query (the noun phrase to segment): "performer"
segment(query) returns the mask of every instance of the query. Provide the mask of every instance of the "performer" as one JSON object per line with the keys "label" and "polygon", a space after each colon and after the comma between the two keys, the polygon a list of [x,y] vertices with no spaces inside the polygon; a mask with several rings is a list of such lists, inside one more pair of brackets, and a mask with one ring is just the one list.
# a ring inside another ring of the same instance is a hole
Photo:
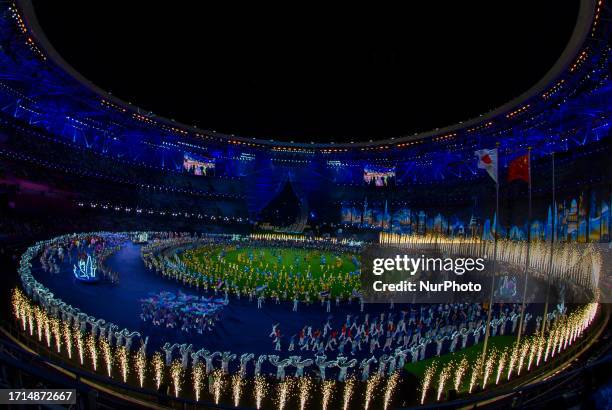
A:
{"label": "performer", "polygon": [[194,349],[192,344],[186,345],[188,344],[183,344],[179,346],[179,351],[181,355],[181,362],[183,369],[187,369],[190,352]]}
{"label": "performer", "polygon": [[162,349],[165,353],[165,360],[166,366],[170,366],[172,362],[172,354],[173,350],[179,347],[179,344],[177,343],[171,345],[170,343],[166,342],[162,347]]}
{"label": "performer", "polygon": [[395,356],[398,360],[397,366],[399,369],[403,369],[405,364],[405,362],[408,352],[408,350],[403,350],[400,348],[396,348],[395,351]]}
{"label": "performer", "polygon": [[346,357],[342,356],[338,356],[336,360],[335,366],[339,368],[340,369],[338,377],[338,381],[343,382],[346,380],[346,379],[348,368],[354,367],[357,363],[357,359],[348,360]]}
{"label": "performer", "polygon": [[387,364],[388,360],[388,355],[384,354],[378,359],[379,361],[379,365],[377,371],[378,376],[383,377],[384,377]]}
{"label": "performer", "polygon": [[255,364],[255,368],[254,373],[255,377],[259,376],[261,373],[261,367],[264,361],[268,359],[267,355],[260,355],[257,360]]}
{"label": "performer", "polygon": [[284,360],[279,360],[279,357],[276,355],[269,355],[268,358],[271,364],[277,368],[276,377],[279,380],[284,380],[285,376],[285,368],[290,365],[292,361],[291,360],[290,358],[282,359]]}
{"label": "performer", "polygon": [[304,376],[304,368],[310,366],[314,363],[312,359],[306,359],[302,361],[300,360],[302,356],[290,356],[289,358],[291,361],[291,365],[292,365],[297,368],[294,377],[300,377]]}
{"label": "performer", "polygon": [[291,336],[289,345],[288,350],[289,352],[294,351],[295,347],[295,340],[296,334],[295,334]]}
{"label": "performer", "polygon": [[277,324],[273,324],[271,333],[269,335],[270,338],[272,338],[276,336],[277,334],[277,329],[280,323],[275,323]]}
{"label": "performer", "polygon": [[205,370],[206,374],[208,374],[214,370],[214,366],[213,361],[215,357],[221,356],[221,352],[217,351],[211,354],[208,350],[204,350],[204,352],[202,356],[205,360]]}
{"label": "performer", "polygon": [[125,342],[125,346],[128,351],[131,349],[132,342],[134,337],[138,337],[141,338],[141,334],[138,332],[134,332],[136,331],[130,332],[127,328],[122,331]]}
{"label": "performer", "polygon": [[362,360],[359,367],[362,371],[361,376],[361,381],[365,382],[366,381],[367,381],[369,377],[370,367],[372,363],[376,363],[377,359],[373,356],[372,355],[369,359],[367,358]]}
{"label": "performer", "polygon": [[252,360],[254,358],[254,354],[252,353],[246,353],[241,355],[240,360],[240,368],[239,372],[240,376],[244,378],[246,375],[246,368],[248,364],[248,362]]}
{"label": "performer", "polygon": [[236,358],[236,354],[232,354],[231,352],[227,351],[222,353],[222,370],[223,374],[229,374],[229,363],[235,359]]}
{"label": "performer", "polygon": [[325,370],[327,367],[331,367],[336,365],[336,361],[331,360],[329,361],[325,360],[327,359],[326,355],[319,355],[315,356],[315,363],[318,367],[321,379],[323,382],[326,378],[326,374]]}

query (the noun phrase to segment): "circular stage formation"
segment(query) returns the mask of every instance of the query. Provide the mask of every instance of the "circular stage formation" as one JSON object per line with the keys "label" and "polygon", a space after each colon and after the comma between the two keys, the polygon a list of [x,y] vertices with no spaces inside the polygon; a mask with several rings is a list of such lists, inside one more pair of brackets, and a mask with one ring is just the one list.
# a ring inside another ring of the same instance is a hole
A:
{"label": "circular stage formation", "polygon": [[[278,400],[320,400],[324,408],[363,408],[386,408],[392,403],[413,404],[439,400],[447,396],[467,395],[511,381],[550,363],[581,337],[595,317],[598,304],[553,307],[547,314],[546,332],[539,332],[543,318],[541,307],[528,305],[524,315],[522,339],[518,341],[520,310],[519,303],[495,304],[492,311],[488,353],[483,363],[482,346],[488,310],[483,304],[365,304],[359,290],[359,246],[323,240],[256,240],[250,237],[148,233],[148,244],[138,243],[139,233],[92,233],[58,237],[31,247],[22,257],[20,272],[25,293],[16,289],[12,300],[14,312],[24,332],[77,365],[141,387],[159,389],[163,384],[177,397],[261,408],[279,405]],[[86,276],[95,272],[96,282],[81,280],[74,272],[82,267]],[[333,287],[353,277],[357,278],[352,288]],[[299,291],[284,291],[286,282]],[[400,384],[407,384],[401,395],[396,392]],[[201,391],[207,378],[209,392]]]}
{"label": "circular stage formation", "polygon": [[205,246],[186,251],[181,255],[180,260],[187,269],[199,272],[205,272],[215,280],[229,283],[232,288],[243,293],[250,294],[256,292],[268,297],[284,300],[312,301],[323,297],[327,299],[349,299],[359,287],[359,263],[355,255],[346,253],[341,250],[335,251],[323,249],[306,249],[283,247],[256,247],[235,245],[227,247]]}

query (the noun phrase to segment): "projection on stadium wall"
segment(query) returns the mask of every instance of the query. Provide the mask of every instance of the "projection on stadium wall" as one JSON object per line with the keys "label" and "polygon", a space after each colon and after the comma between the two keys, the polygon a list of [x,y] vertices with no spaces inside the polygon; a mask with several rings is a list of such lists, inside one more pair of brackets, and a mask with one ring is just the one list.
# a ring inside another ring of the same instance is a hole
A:
{"label": "projection on stadium wall", "polygon": [[[401,207],[397,208],[384,202],[375,204],[365,201],[361,203],[344,203],[341,207],[341,223],[346,225],[375,228],[397,233],[407,233],[443,232],[449,235],[463,235],[491,237],[495,215],[475,215],[467,211],[445,215],[437,211],[429,212]],[[609,241],[612,224],[612,197],[611,193],[591,191],[588,195],[584,193],[559,199],[557,203],[556,218],[554,224],[557,238],[562,241],[583,243],[588,242]],[[537,215],[531,223],[531,238],[544,241],[550,240],[553,223],[553,208],[550,204],[545,208],[537,208],[533,214]],[[527,223],[521,225],[506,225],[502,222],[500,230],[512,240],[524,240],[527,236]]]}
{"label": "projection on stadium wall", "polygon": [[214,174],[215,166],[214,159],[207,158],[193,154],[189,153],[184,153],[183,160],[183,169],[189,173],[195,175],[199,175],[203,176],[210,175]]}
{"label": "projection on stadium wall", "polygon": [[389,167],[371,166],[369,165],[364,167],[364,173],[363,177],[366,184],[373,185],[380,187],[392,185],[395,178],[395,167]]}

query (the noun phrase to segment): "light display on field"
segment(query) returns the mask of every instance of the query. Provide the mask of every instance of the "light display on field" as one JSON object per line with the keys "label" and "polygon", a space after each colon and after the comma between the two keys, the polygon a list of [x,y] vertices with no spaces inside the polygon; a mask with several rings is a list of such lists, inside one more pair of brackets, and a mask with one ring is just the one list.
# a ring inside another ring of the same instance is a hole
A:
{"label": "light display on field", "polygon": [[96,273],[97,267],[95,258],[93,258],[88,254],[86,259],[80,259],[78,262],[78,266],[74,264],[73,273],[77,280],[88,282],[93,282],[98,280]]}
{"label": "light display on field", "polygon": [[215,166],[214,159],[207,158],[188,153],[184,153],[183,160],[183,169],[190,173],[194,175],[202,175],[204,176],[209,175],[214,172]]}

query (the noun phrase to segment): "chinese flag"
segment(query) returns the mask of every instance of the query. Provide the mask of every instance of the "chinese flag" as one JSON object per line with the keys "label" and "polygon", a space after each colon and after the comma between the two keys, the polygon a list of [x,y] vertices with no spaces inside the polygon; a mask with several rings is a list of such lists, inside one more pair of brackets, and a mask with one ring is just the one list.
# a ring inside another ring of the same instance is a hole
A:
{"label": "chinese flag", "polygon": [[509,166],[508,177],[508,182],[516,180],[522,180],[529,183],[529,168],[530,164],[529,157],[529,153],[519,157],[510,162]]}

